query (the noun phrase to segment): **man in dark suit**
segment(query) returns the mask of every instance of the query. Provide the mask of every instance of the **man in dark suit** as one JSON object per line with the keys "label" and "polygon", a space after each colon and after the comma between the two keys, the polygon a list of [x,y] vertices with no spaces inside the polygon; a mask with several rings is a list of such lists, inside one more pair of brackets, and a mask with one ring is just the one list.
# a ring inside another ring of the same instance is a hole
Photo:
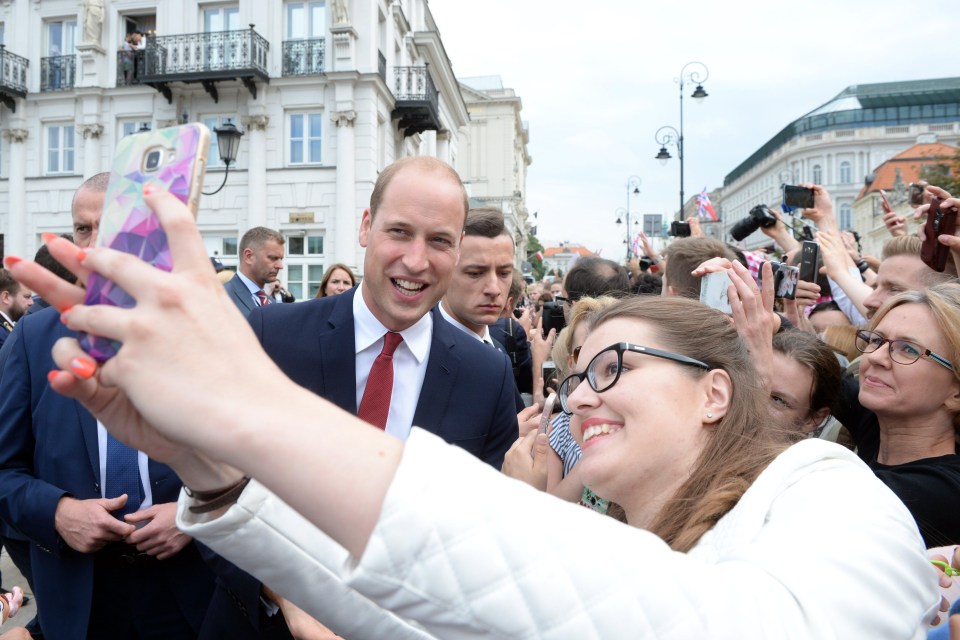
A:
{"label": "man in dark suit", "polygon": [[224,285],[231,299],[246,317],[254,309],[265,304],[269,304],[272,299],[263,288],[269,283],[274,283],[283,267],[284,247],[285,238],[275,230],[264,227],[253,227],[242,236],[239,247],[240,259],[237,273]]}
{"label": "man in dark suit", "polygon": [[[55,367],[50,350],[58,338],[73,334],[60,322],[57,309],[49,308],[25,318],[15,328],[0,391],[0,518],[29,539],[34,588],[37,595],[44,637],[55,640],[81,638],[196,638],[213,590],[213,575],[199,554],[196,544],[175,527],[176,502],[182,485],[172,470],[127,447],[122,454],[127,464],[121,481],[111,460],[120,451],[97,421],[77,403],[49,390],[46,374]],[[94,244],[109,174],[99,174],[82,184],[72,204],[75,243],[82,248]],[[118,496],[117,488],[129,488]]]}
{"label": "man in dark suit", "polygon": [[6,269],[0,267],[0,346],[12,332],[15,324],[26,313],[33,304],[33,300],[31,291],[16,281]]}
{"label": "man in dark suit", "polygon": [[402,337],[392,357],[393,379],[385,430],[403,440],[416,424],[467,450],[499,470],[504,454],[517,437],[517,411],[512,372],[506,357],[447,323],[435,306],[446,292],[459,257],[467,207],[465,190],[455,170],[431,157],[413,157],[394,162],[380,174],[360,225],[360,245],[366,248],[361,286],[346,294],[288,305],[273,305],[250,314],[250,322],[266,351],[294,381],[361,417],[364,393],[372,365],[384,346],[387,333]]}

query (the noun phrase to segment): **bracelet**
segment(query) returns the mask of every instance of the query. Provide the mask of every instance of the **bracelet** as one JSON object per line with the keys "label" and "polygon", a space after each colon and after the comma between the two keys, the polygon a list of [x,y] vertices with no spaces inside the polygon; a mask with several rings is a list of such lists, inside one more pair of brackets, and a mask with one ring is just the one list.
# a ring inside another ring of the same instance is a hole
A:
{"label": "bracelet", "polygon": [[188,487],[184,486],[184,490],[187,495],[193,499],[205,503],[189,507],[190,512],[198,514],[211,512],[233,503],[237,500],[251,480],[250,476],[245,476],[232,486],[223,489],[203,492],[191,491]]}
{"label": "bracelet", "polygon": [[861,274],[865,273],[870,267],[868,261],[862,259],[856,263],[857,268]]}

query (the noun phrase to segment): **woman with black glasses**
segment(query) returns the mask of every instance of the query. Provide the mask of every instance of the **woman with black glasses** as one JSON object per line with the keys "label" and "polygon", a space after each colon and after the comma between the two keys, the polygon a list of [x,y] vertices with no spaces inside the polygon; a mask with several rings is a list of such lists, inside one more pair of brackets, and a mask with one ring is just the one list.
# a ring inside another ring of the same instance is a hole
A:
{"label": "woman with black glasses", "polygon": [[[72,338],[56,343],[50,387],[80,400],[120,438],[175,468],[189,490],[181,498],[178,526],[274,588],[339,634],[351,638],[884,638],[917,638],[924,618],[937,607],[936,581],[913,521],[898,500],[845,448],[810,439],[788,448],[770,427],[767,394],[741,339],[724,315],[691,300],[647,298],[623,302],[600,314],[579,355],[577,376],[563,383],[563,404],[584,436],[584,476],[592,486],[624,507],[630,526],[542,494],[485,466],[466,453],[417,428],[404,444],[288,381],[269,361],[214,277],[190,212],[171,197],[151,193],[146,199],[162,220],[176,260],[169,274],[107,249],[82,252],[63,244],[51,252],[70,268],[97,270],[137,297],[132,310],[83,306],[82,292],[22,261],[6,259],[15,276],[61,309],[67,327],[120,340],[123,346],[112,360],[96,366]],[[738,282],[740,304],[754,304],[759,295],[752,280]],[[264,391],[285,401],[266,410],[259,401]],[[815,544],[830,530],[843,532],[825,544]],[[231,393],[207,393],[212,382]]]}
{"label": "woman with black glasses", "polygon": [[960,375],[956,366],[960,345],[960,284],[951,283],[901,294],[888,301],[874,316],[868,329],[857,331],[856,348],[862,353],[859,382],[849,377],[844,380],[847,403],[836,416],[850,431],[858,447],[858,454],[904,503],[914,517],[928,548],[960,542],[960,510],[953,507],[960,502],[960,458],[957,454],[957,433],[960,410]]}

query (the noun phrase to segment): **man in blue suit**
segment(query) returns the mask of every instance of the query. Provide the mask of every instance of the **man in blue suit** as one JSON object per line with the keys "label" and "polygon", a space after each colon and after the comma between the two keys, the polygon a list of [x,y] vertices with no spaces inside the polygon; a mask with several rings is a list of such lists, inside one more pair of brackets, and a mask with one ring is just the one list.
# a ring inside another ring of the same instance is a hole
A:
{"label": "man in blue suit", "polygon": [[467,211],[467,195],[455,170],[430,157],[411,157],[394,162],[380,174],[360,224],[360,245],[366,248],[363,281],[352,293],[290,305],[273,305],[253,311],[249,320],[266,351],[292,380],[356,414],[360,408],[371,367],[381,352],[388,332],[403,337],[392,357],[393,380],[385,431],[405,440],[412,426],[422,427],[467,450],[499,470],[505,452],[518,437],[514,382],[507,358],[446,322],[436,307],[450,283],[460,252]]}
{"label": "man in blue suit", "polygon": [[279,272],[283,267],[284,247],[285,239],[278,231],[264,227],[254,227],[246,232],[241,239],[239,247],[239,263],[236,275],[224,285],[231,299],[241,312],[247,317],[253,309],[273,301],[264,289],[267,284],[276,282]]}
{"label": "man in blue suit", "polygon": [[15,280],[6,269],[0,268],[0,347],[12,332],[15,324],[21,317],[25,315],[33,304],[33,298],[30,290],[23,286]]}
{"label": "man in blue suit", "polygon": [[[110,488],[122,485],[107,461],[117,449],[101,426],[80,404],[51,391],[46,373],[55,368],[50,350],[58,338],[73,334],[60,322],[57,309],[49,308],[24,318],[15,328],[0,391],[0,518],[29,539],[33,579],[44,636],[51,639],[102,638],[195,638],[199,632],[213,589],[213,577],[193,541],[175,528],[176,503],[182,484],[172,470],[129,448],[125,454],[133,489],[117,496]],[[99,174],[82,184],[72,204],[75,244],[84,247],[94,244],[109,174]]]}

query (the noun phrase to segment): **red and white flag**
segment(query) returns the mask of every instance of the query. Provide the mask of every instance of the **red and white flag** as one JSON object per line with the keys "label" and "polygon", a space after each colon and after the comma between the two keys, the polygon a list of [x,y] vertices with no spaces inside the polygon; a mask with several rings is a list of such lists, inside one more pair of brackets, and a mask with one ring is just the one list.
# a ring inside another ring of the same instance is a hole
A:
{"label": "red and white flag", "polygon": [[703,219],[708,218],[713,221],[717,221],[718,217],[710,201],[706,191],[706,186],[697,198],[698,210],[698,218]]}

